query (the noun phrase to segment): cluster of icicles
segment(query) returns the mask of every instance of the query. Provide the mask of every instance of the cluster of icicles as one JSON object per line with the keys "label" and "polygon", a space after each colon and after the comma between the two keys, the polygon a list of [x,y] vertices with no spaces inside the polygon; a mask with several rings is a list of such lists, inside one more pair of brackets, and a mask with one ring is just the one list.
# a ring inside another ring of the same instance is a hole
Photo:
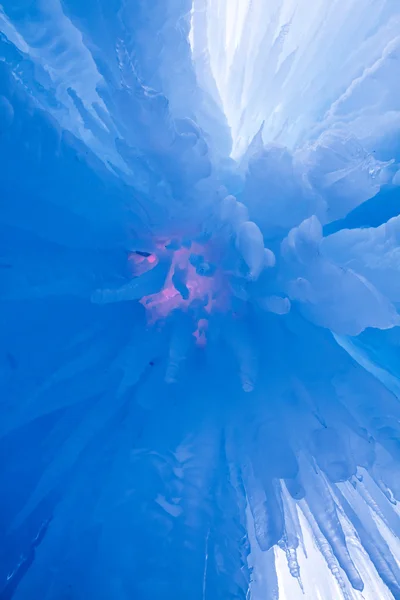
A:
{"label": "cluster of icicles", "polygon": [[[273,251],[266,245],[260,228],[250,220],[247,207],[230,194],[220,199],[219,210],[195,240],[177,238],[144,243],[128,257],[133,278],[121,288],[95,291],[91,300],[96,303],[139,300],[148,313],[148,327],[165,334],[169,348],[164,382],[176,383],[185,371],[185,363],[195,369],[204,354],[212,360],[228,351],[243,391],[221,402],[224,453],[247,541],[243,542],[241,563],[250,584],[252,570],[260,569],[254,544],[264,553],[277,545],[285,552],[290,573],[302,583],[298,552],[307,555],[302,533],[306,523],[338,586],[328,592],[350,599],[367,585],[381,595],[383,581],[396,599],[400,597],[400,571],[396,554],[400,524],[398,475],[400,406],[396,397],[343,348],[345,336],[357,334],[368,326],[390,327],[398,322],[397,313],[388,301],[361,276],[330,261],[321,250],[323,240],[321,224],[315,214],[290,231],[281,241],[272,238]],[[172,516],[178,508],[175,499],[164,499],[162,506]]]}

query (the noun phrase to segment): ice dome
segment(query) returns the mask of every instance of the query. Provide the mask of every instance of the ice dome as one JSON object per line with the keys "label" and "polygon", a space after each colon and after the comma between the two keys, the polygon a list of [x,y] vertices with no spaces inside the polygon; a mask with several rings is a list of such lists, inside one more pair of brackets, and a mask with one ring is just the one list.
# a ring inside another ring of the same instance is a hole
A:
{"label": "ice dome", "polygon": [[396,0],[0,0],[0,323],[0,600],[400,600],[400,3]]}

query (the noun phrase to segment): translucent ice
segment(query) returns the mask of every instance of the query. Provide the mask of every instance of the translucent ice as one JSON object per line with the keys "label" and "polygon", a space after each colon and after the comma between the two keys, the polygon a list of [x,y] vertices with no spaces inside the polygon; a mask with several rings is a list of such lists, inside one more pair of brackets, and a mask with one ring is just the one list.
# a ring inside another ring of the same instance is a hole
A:
{"label": "translucent ice", "polygon": [[285,600],[400,600],[400,321],[400,179],[400,116],[399,59],[400,5],[398,0],[152,0],[3,0],[0,10],[0,600]]}

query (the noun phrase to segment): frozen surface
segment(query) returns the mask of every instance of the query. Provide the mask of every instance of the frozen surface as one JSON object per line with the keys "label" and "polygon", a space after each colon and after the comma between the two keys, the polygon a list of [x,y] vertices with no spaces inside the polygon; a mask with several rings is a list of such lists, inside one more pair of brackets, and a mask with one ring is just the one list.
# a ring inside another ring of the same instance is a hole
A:
{"label": "frozen surface", "polygon": [[300,600],[400,600],[400,143],[400,6],[397,0],[252,0],[1,0],[0,13],[0,600]]}

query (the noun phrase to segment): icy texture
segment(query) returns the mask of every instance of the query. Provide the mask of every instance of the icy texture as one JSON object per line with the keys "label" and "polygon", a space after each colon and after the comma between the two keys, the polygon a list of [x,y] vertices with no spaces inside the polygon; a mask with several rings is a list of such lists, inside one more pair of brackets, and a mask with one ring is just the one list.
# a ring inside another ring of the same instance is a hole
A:
{"label": "icy texture", "polygon": [[350,0],[344,4],[341,0],[317,0],[313,2],[281,0],[203,0],[202,4],[208,4],[207,16],[212,70],[228,120],[232,128],[235,157],[243,152],[264,121],[264,141],[278,141],[290,146],[316,139],[320,132],[333,127],[344,126],[346,131],[358,136],[369,153],[379,148],[385,153],[398,152],[398,136],[400,125],[399,79],[392,74],[397,73],[399,56],[399,6],[396,0]]}
{"label": "icy texture", "polygon": [[400,7],[398,0],[315,0],[194,0],[4,0],[0,6],[0,466],[0,600],[277,600],[305,598],[312,600],[400,600],[400,261],[400,143],[400,65],[399,61]]}

